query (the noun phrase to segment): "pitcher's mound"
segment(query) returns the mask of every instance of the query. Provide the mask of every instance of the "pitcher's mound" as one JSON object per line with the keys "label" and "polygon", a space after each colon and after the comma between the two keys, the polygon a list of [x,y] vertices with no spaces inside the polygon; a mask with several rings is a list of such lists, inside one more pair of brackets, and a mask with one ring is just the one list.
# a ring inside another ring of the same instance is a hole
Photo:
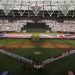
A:
{"label": "pitcher's mound", "polygon": [[40,51],[35,51],[34,54],[37,55],[41,55],[43,53]]}

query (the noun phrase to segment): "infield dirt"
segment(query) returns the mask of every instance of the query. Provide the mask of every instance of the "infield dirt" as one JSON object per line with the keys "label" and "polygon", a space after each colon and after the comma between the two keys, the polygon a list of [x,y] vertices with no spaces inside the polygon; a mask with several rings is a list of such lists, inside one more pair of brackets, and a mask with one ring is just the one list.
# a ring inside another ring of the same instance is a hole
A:
{"label": "infield dirt", "polygon": [[75,49],[75,47],[73,46],[68,45],[64,44],[54,43],[47,42],[49,43],[45,42],[47,43],[37,42],[21,42],[23,43],[11,44],[4,46],[0,46],[0,48],[6,49],[17,48],[30,48],[37,47],[50,48],[57,48],[65,51],[73,49]]}

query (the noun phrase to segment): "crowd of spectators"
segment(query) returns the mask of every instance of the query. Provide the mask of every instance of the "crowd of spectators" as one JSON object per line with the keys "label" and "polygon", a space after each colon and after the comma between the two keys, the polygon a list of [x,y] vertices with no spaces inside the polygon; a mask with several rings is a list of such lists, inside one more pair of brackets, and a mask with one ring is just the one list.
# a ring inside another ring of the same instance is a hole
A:
{"label": "crowd of spectators", "polygon": [[[60,22],[56,20],[50,20],[52,19],[48,20],[50,19],[46,20],[41,20],[37,22],[42,23],[46,23],[46,25],[48,25],[51,30],[51,31],[55,32],[59,31],[66,32],[75,32],[75,20],[65,20],[62,22]],[[26,19],[21,19],[13,20],[13,18],[10,22],[10,19],[0,19],[0,31],[11,31],[20,32],[22,28],[22,26],[23,28],[25,24],[26,26],[28,22],[35,23],[34,21],[29,19],[30,20]]]}
{"label": "crowd of spectators", "polygon": [[28,23],[26,22],[34,22],[31,20],[17,20],[11,21],[4,19],[6,20],[1,20],[0,18],[0,31],[11,31],[20,32],[22,27]]}
{"label": "crowd of spectators", "polygon": [[53,20],[43,20],[39,22],[43,22],[47,24],[45,25],[49,25],[49,29],[50,27],[52,31],[55,32],[59,31],[66,32],[75,32],[75,21],[73,20],[66,20],[62,22],[60,22]]}

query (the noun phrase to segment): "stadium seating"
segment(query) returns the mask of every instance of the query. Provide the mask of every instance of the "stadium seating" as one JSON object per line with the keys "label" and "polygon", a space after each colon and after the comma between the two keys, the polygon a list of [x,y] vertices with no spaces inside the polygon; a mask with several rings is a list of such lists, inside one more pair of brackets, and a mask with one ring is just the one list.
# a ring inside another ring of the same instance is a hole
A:
{"label": "stadium seating", "polygon": [[75,32],[75,21],[65,20],[65,21],[61,23],[53,20],[44,20],[39,22],[43,22],[47,24],[45,25],[49,25],[49,29],[50,27],[53,32],[59,31],[66,32]]}
{"label": "stadium seating", "polygon": [[20,32],[21,30],[21,26],[22,28],[24,24],[25,26],[27,22],[34,22],[30,20],[17,20],[16,22],[16,20],[12,22],[11,22],[8,20],[0,20],[0,31],[11,31]]}
{"label": "stadium seating", "polygon": [[[64,20],[63,22],[59,22],[55,20],[42,20],[38,22],[41,23],[46,23],[47,26],[48,24],[50,29],[51,27],[51,31],[55,32],[59,31],[66,32],[75,32],[75,21],[73,20]],[[26,26],[28,22],[33,23],[35,22],[31,20],[26,20],[20,19],[19,21],[19,19],[11,21],[8,20],[10,19],[0,19],[0,31],[11,31],[20,32],[23,26],[24,28],[25,24]]]}

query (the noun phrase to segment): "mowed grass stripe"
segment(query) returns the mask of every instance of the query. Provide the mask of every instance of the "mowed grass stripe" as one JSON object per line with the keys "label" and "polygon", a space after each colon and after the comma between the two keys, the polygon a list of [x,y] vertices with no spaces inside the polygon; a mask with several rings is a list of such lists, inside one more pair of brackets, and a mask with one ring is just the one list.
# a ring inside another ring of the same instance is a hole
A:
{"label": "mowed grass stripe", "polygon": [[0,46],[4,46],[12,44],[18,44],[23,42],[27,42],[31,40],[25,39],[0,39]]}
{"label": "mowed grass stripe", "polygon": [[69,70],[73,70],[71,71],[75,72],[75,62],[74,57],[75,59],[75,54],[72,55],[64,58],[56,61],[47,65],[46,66],[47,69],[43,71],[40,72],[36,71],[38,72],[34,71],[32,71],[28,70],[30,71],[26,70],[22,70],[21,67],[22,63],[14,59],[2,54],[0,54],[0,72],[2,72],[6,70],[8,70],[10,74],[11,75],[39,75],[37,74],[42,75],[67,75],[67,71]]}
{"label": "mowed grass stripe", "polygon": [[49,42],[52,43],[50,42],[54,43],[67,44],[68,45],[75,46],[75,40],[65,39],[41,39],[40,42],[45,42],[43,43],[48,42]]}
{"label": "mowed grass stripe", "polygon": [[75,63],[74,65],[75,62],[74,57],[75,59],[75,54],[71,55],[56,61],[52,63],[47,65],[48,66],[47,73],[48,73],[52,75],[67,75],[67,71],[71,70],[71,71],[75,72]]}
{"label": "mowed grass stripe", "polygon": [[[46,42],[55,43],[65,44],[73,46],[75,46],[75,40],[62,39],[41,39],[37,42],[41,42],[46,43]],[[19,42],[19,44],[23,42],[34,42],[28,39],[0,39],[0,46],[4,46],[2,45],[6,46],[4,45],[14,44],[18,44]]]}
{"label": "mowed grass stripe", "polygon": [[[22,63],[12,58],[0,53],[0,72],[7,71],[5,70],[9,71],[10,75],[14,75],[15,73],[19,73],[17,72],[21,70],[20,68]],[[21,74],[22,73],[19,74],[19,75]],[[17,75],[18,75],[18,74],[17,74]]]}
{"label": "mowed grass stripe", "polygon": [[[51,48],[47,48],[35,47],[37,48],[33,47],[35,48],[22,48],[12,49],[11,52],[12,52],[19,55],[29,58],[34,59],[35,57],[35,60],[40,61],[45,60],[53,56],[63,53],[63,51],[56,48],[53,48],[49,49]],[[42,53],[43,54],[37,55],[35,53],[36,51],[38,51]]]}
{"label": "mowed grass stripe", "polygon": [[15,40],[11,39],[0,39],[0,46],[4,46],[9,44]]}

